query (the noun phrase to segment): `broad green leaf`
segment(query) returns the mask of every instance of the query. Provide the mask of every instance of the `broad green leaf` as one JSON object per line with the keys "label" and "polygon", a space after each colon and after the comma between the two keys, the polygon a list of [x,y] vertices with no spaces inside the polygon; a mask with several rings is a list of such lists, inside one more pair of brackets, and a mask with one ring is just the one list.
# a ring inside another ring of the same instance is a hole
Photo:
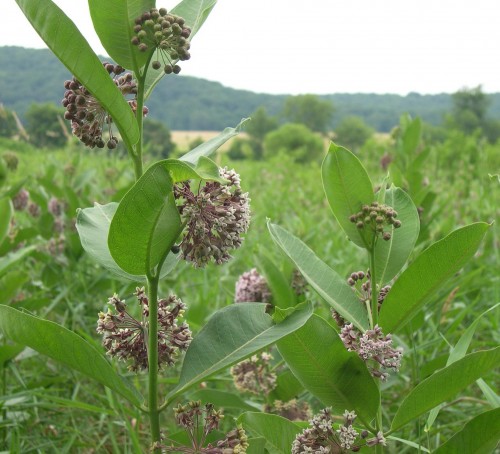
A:
{"label": "broad green leaf", "polygon": [[376,279],[379,284],[384,285],[390,281],[404,266],[413,249],[419,234],[419,218],[417,210],[409,196],[400,188],[391,187],[386,193],[384,203],[394,208],[398,214],[398,218],[402,224],[399,229],[391,228],[391,240],[385,241],[379,237],[375,247],[375,253]]}
{"label": "broad green leaf", "polygon": [[436,242],[420,254],[398,278],[384,301],[380,313],[379,324],[386,333],[393,333],[400,329],[418,313],[431,296],[473,256],[477,249],[489,226],[485,223],[475,223],[454,231],[441,240]]}
{"label": "broad green leaf", "polygon": [[136,406],[142,404],[143,399],[134,387],[116,373],[110,364],[98,350],[78,335],[55,323],[26,314],[7,306],[0,306],[0,331],[8,338],[19,344],[27,346],[95,380],[120,394]]}
{"label": "broad green leaf", "polygon": [[315,254],[309,247],[300,240],[279,226],[268,221],[268,228],[274,241],[295,264],[305,279],[323,299],[337,311],[342,317],[355,325],[362,331],[368,329],[369,325],[366,310],[345,280],[319,258]]}
{"label": "broad green leaf", "polygon": [[154,165],[145,172],[128,192],[121,201],[111,222],[108,239],[108,244],[111,255],[117,264],[127,273],[142,275],[151,273],[154,269],[168,253],[182,231],[182,225],[173,194],[173,183],[169,172],[164,165]]}
{"label": "broad green leaf", "polygon": [[500,409],[495,409],[480,414],[467,422],[461,430],[453,435],[450,439],[436,450],[433,454],[487,454],[494,453],[500,439]]}
{"label": "broad green leaf", "polygon": [[10,271],[0,278],[0,304],[7,304],[18,295],[22,287],[26,282],[31,281],[32,278],[28,272],[22,271],[19,266],[18,268]]}
{"label": "broad green leaf", "polygon": [[290,370],[285,370],[285,371],[277,375],[276,386],[269,395],[269,398],[271,401],[278,400],[285,402],[297,397],[304,389],[302,385],[293,374]]}
{"label": "broad green leaf", "polygon": [[368,424],[375,416],[380,402],[380,395],[378,387],[365,364],[356,353],[347,351],[338,334],[326,321],[317,315],[313,315],[304,326],[281,340],[277,344],[280,353],[290,369],[303,386],[320,400],[326,406],[331,406],[336,411],[342,413],[346,410],[354,410],[361,420]]}
{"label": "broad green leaf", "polygon": [[[98,263],[116,275],[137,282],[143,281],[146,279],[145,275],[133,275],[124,271],[120,268],[112,257],[108,247],[108,237],[111,221],[119,205],[115,202],[100,206],[97,202],[92,208],[78,209],[77,214],[76,227],[79,234],[81,243],[86,252]],[[171,272],[178,262],[177,256],[173,253],[169,253],[160,273],[160,277],[163,278]]]}
{"label": "broad green leaf", "polygon": [[362,248],[370,248],[373,240],[373,234],[362,229],[358,229],[355,224],[350,221],[350,216],[360,211],[363,205],[369,205],[374,199],[372,183],[365,169],[357,157],[347,149],[331,143],[329,150],[322,164],[322,175],[323,185],[328,202],[335,217],[349,239]]}
{"label": "broad green leaf", "polygon": [[37,32],[51,50],[74,76],[90,91],[110,115],[117,126],[122,137],[129,149],[139,140],[139,132],[134,113],[100,61],[74,23],[65,15],[63,11],[50,0],[15,0],[19,6]]}
{"label": "broad green leaf", "polygon": [[[183,0],[170,11],[172,13],[184,18],[187,26],[191,28],[190,42],[194,37],[203,24],[206,19],[215,5],[217,0]],[[162,78],[165,74],[162,68],[156,70],[150,64],[147,70],[145,85],[145,98],[149,97],[154,87]],[[195,46],[192,51],[196,52]]]}
{"label": "broad green leaf", "polygon": [[500,347],[488,350],[480,351],[470,354],[448,366],[438,371],[420,383],[408,394],[399,407],[391,426],[391,431],[396,430],[403,426],[417,417],[449,399],[453,398],[456,394],[500,364]]}
{"label": "broad green leaf", "polygon": [[94,28],[103,46],[106,50],[109,56],[117,63],[126,68],[134,70],[135,73],[145,64],[148,58],[148,54],[144,52],[139,52],[138,47],[131,44],[131,40],[134,35],[133,30],[134,20],[142,14],[155,6],[155,0],[88,0],[89,8]]}
{"label": "broad green leaf", "polygon": [[35,251],[35,246],[29,246],[10,253],[3,257],[0,257],[0,278],[4,275],[14,267],[18,265],[20,261],[21,261],[26,257]]}
{"label": "broad green leaf", "polygon": [[289,420],[280,416],[258,412],[245,412],[238,419],[238,423],[242,424],[246,431],[250,431],[253,435],[265,438],[266,442],[266,448],[270,454],[289,454],[291,450],[292,444],[295,439],[296,435],[302,431],[301,427]]}
{"label": "broad green leaf", "polygon": [[248,438],[248,443],[249,445],[246,450],[246,454],[260,454],[265,453],[265,450],[266,442],[265,438],[259,437]]}
{"label": "broad green leaf", "polygon": [[12,217],[13,211],[12,204],[9,198],[5,197],[5,198],[0,199],[0,245],[7,235],[10,227],[10,221]]}
{"label": "broad green leaf", "polygon": [[261,251],[259,255],[255,257],[257,267],[262,272],[271,291],[272,295],[272,301],[273,305],[282,308],[294,307],[296,301],[296,297],[289,282],[283,274],[269,258]]}
{"label": "broad green leaf", "polygon": [[219,371],[226,368],[277,341],[302,326],[312,314],[312,306],[308,304],[300,307],[285,320],[278,324],[274,324],[271,317],[265,313],[266,305],[261,303],[247,303],[228,306],[216,312],[193,340],[186,353],[177,387],[169,393],[168,399],[171,400],[192,386]]}
{"label": "broad green leaf", "polygon": [[4,364],[14,358],[26,348],[22,345],[16,344],[5,344],[0,346],[0,368],[4,367]]}
{"label": "broad green leaf", "polygon": [[213,404],[218,408],[232,408],[245,411],[254,411],[259,410],[259,405],[251,405],[244,400],[238,395],[233,392],[224,391],[212,389],[200,389],[189,395],[190,400],[205,402],[209,402]]}
{"label": "broad green leaf", "polygon": [[420,141],[421,133],[421,121],[418,117],[411,121],[411,122],[406,128],[402,139],[403,143],[403,149],[406,155],[410,155],[414,153]]}
{"label": "broad green leaf", "polygon": [[234,128],[229,127],[224,129],[224,131],[215,137],[201,144],[179,158],[180,160],[193,165],[197,165],[200,158],[203,157],[207,157],[211,155],[221,146],[230,139],[240,133],[243,125],[248,119],[244,119]]}

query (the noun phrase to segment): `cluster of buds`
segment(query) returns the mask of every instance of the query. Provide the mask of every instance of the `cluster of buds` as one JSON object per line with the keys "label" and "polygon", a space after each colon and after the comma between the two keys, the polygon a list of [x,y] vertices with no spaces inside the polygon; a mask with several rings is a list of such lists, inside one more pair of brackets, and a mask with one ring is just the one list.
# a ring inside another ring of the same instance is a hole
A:
{"label": "cluster of buds", "polygon": [[13,171],[17,170],[18,164],[19,164],[19,160],[17,154],[13,152],[8,151],[4,153],[3,153],[1,157],[4,161],[6,165],[9,170]]}
{"label": "cluster of buds", "polygon": [[[116,294],[107,301],[116,310],[116,314],[109,310],[105,313],[100,312],[97,327],[97,332],[103,335],[103,344],[110,356],[126,361],[131,361],[129,371],[148,370],[148,360],[146,332],[148,328],[149,304],[144,288],[136,288],[135,295],[141,307],[142,315],[142,320],[137,320],[127,312],[127,306]],[[189,328],[185,322],[178,324],[178,319],[182,317],[186,307],[182,301],[173,294],[166,299],[158,299],[158,370],[165,365],[172,366],[181,352],[187,350],[192,338]]]}
{"label": "cluster of buds", "polygon": [[183,238],[179,246],[182,258],[190,262],[196,267],[203,267],[212,260],[217,264],[225,263],[231,258],[229,251],[242,245],[242,236],[248,229],[250,221],[249,195],[241,191],[239,175],[233,170],[227,170],[227,168],[219,168],[219,175],[229,181],[225,184],[213,181],[208,181],[194,193],[189,182],[178,183],[174,187],[174,194],[178,202],[178,206],[181,217],[186,226]]}
{"label": "cluster of buds", "polygon": [[235,385],[237,389],[244,392],[246,391],[258,395],[268,395],[276,386],[276,374],[272,371],[270,362],[274,358],[268,353],[264,352],[259,355],[252,355],[249,359],[239,363],[231,368],[231,373]]}
{"label": "cluster of buds", "polygon": [[254,268],[249,271],[242,274],[238,279],[235,286],[235,303],[248,302],[256,302],[269,303],[272,296],[266,280],[263,276],[259,274],[257,270]]}
{"label": "cluster of buds", "polygon": [[[71,122],[72,133],[80,139],[80,141],[90,148],[104,148],[105,144],[110,149],[115,149],[119,140],[115,135],[114,137],[111,126],[113,121],[111,117],[95,97],[74,77],[70,80],[65,81],[64,86],[66,90],[61,104],[67,109],[63,117]],[[132,96],[128,103],[132,110],[135,112],[137,108],[135,97],[137,93],[137,85],[131,73],[126,73],[123,67],[106,62],[102,64],[112,78],[115,84],[124,96]],[[103,137],[103,130],[107,127],[109,136],[106,140]],[[145,106],[143,109],[143,115],[148,114],[148,110]]]}
{"label": "cluster of buds", "polygon": [[380,368],[385,369],[389,369],[398,372],[403,354],[402,348],[393,349],[392,344],[392,338],[390,334],[384,335],[381,328],[378,325],[362,334],[351,324],[345,324],[340,333],[340,337],[348,351],[354,351],[359,355],[362,360],[366,362],[376,363],[376,367],[371,367],[371,365],[367,364],[372,376],[379,378],[383,381],[387,380],[389,374],[380,370]]}
{"label": "cluster of buds", "polygon": [[312,415],[310,407],[308,403],[304,401],[298,401],[297,399],[293,399],[287,402],[283,402],[280,400],[275,400],[272,406],[266,406],[266,412],[276,414],[287,419],[291,421],[306,421],[310,419]]}
{"label": "cluster of buds", "polygon": [[239,426],[227,433],[224,439],[205,445],[208,434],[219,428],[220,422],[224,417],[221,411],[216,410],[212,404],[207,404],[202,406],[200,401],[192,401],[184,405],[179,404],[174,410],[176,422],[181,427],[187,431],[191,446],[181,446],[177,443],[167,439],[168,445],[164,442],[154,447],[166,452],[172,452],[216,454],[244,454],[248,446],[247,437],[243,428]]}
{"label": "cluster of buds", "polygon": [[294,270],[292,274],[291,286],[294,292],[297,296],[301,296],[306,294],[307,288],[307,282],[299,270],[295,269]]}
{"label": "cluster of buds", "polygon": [[34,218],[40,217],[41,211],[40,207],[34,202],[30,200],[30,194],[26,189],[22,188],[12,199],[13,206],[16,211],[22,211],[27,210],[28,214]]}
{"label": "cluster of buds", "polygon": [[182,61],[189,60],[190,56],[189,50],[190,46],[189,38],[191,33],[191,29],[185,25],[185,20],[181,17],[168,13],[164,7],[159,9],[154,8],[135,19],[134,31],[135,35],[131,38],[131,43],[138,47],[138,51],[145,52],[151,49],[156,50],[156,59],[152,63],[152,67],[157,70],[163,66],[163,69],[166,74],[178,74],[182,68],[174,62],[180,60]]}
{"label": "cluster of buds", "polygon": [[356,417],[355,412],[344,411],[344,424],[340,426],[337,430],[334,427],[334,423],[330,407],[322,410],[310,420],[310,426],[297,435],[292,445],[291,454],[312,453],[344,453],[350,451],[357,452],[361,448],[353,444],[359,435],[352,425]]}
{"label": "cluster of buds", "polygon": [[355,224],[358,229],[363,229],[367,228],[372,230],[377,235],[381,235],[383,239],[387,241],[391,239],[392,235],[390,231],[384,231],[387,226],[397,228],[401,228],[401,221],[396,219],[398,214],[392,207],[374,202],[369,205],[363,205],[361,211],[350,216],[350,221]]}

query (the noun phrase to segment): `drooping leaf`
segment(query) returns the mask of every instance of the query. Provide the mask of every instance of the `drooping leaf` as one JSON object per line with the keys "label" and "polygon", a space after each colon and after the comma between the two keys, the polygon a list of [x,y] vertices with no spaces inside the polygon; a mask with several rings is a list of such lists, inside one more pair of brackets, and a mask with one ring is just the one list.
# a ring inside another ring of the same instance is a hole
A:
{"label": "drooping leaf", "polygon": [[5,197],[0,200],[0,245],[7,235],[10,227],[10,222],[13,212],[12,204],[9,198]]}
{"label": "drooping leaf", "polygon": [[332,406],[335,411],[354,410],[361,420],[368,422],[375,416],[380,400],[380,395],[377,385],[368,370],[365,364],[355,352],[348,352],[335,330],[324,319],[314,314],[303,327],[281,340],[277,344],[279,352],[295,376],[305,388],[318,398],[326,406]]}
{"label": "drooping leaf", "polygon": [[6,306],[0,306],[0,331],[8,338],[19,344],[27,346],[95,380],[120,394],[136,406],[142,404],[142,397],[133,386],[117,374],[110,364],[100,352],[80,336],[53,322],[41,319]]}
{"label": "drooping leaf", "polygon": [[384,203],[395,209],[398,214],[398,218],[401,222],[401,227],[397,229],[391,228],[391,239],[387,241],[378,238],[375,248],[376,279],[379,284],[383,285],[389,282],[404,266],[413,249],[419,234],[419,218],[417,210],[409,196],[400,188],[391,187],[386,193]]}
{"label": "drooping leaf", "polygon": [[351,322],[361,330],[366,330],[369,326],[366,310],[345,280],[326,264],[306,245],[300,240],[279,226],[268,222],[268,228],[274,241],[296,265],[298,269],[306,280],[323,299],[329,304],[345,319]]}
{"label": "drooping leaf", "polygon": [[[183,0],[170,11],[173,14],[180,16],[185,19],[185,24],[191,29],[190,40],[192,41],[194,37],[205,21],[218,0]],[[157,70],[150,65],[146,76],[145,89],[145,98],[149,97],[154,87],[162,78],[165,74],[163,69]]]}
{"label": "drooping leaf", "polygon": [[182,230],[182,225],[173,194],[173,183],[168,170],[164,165],[154,165],[144,173],[124,197],[117,208],[109,229],[108,244],[111,255],[117,264],[127,273],[139,275],[149,274],[169,252]]}
{"label": "drooping leaf", "polygon": [[271,291],[272,295],[272,301],[273,305],[283,309],[294,306],[296,302],[296,297],[293,292],[290,284],[283,274],[269,258],[261,251],[257,257],[255,258],[258,269],[262,272]]}
{"label": "drooping leaf", "polygon": [[417,385],[406,397],[400,405],[391,426],[391,431],[398,429],[417,417],[453,397],[459,392],[500,364],[500,347],[493,349],[475,352],[468,355],[446,367],[438,371]]}
{"label": "drooping leaf", "polygon": [[[108,237],[110,225],[119,203],[113,203],[102,205],[96,203],[92,208],[78,209],[77,214],[76,227],[79,234],[81,243],[86,252],[99,264],[116,275],[137,282],[145,281],[145,275],[133,275],[122,270],[112,257],[108,247]],[[171,272],[178,262],[176,255],[172,253],[169,253],[160,273],[160,277],[163,278]]]}
{"label": "drooping leaf", "polygon": [[142,14],[155,6],[155,0],[89,0],[89,8],[94,28],[103,46],[106,50],[109,56],[117,63],[126,68],[133,70],[137,73],[140,68],[145,64],[148,57],[147,53],[139,51],[137,47],[131,44],[131,40],[134,35],[133,30],[134,20]]}
{"label": "drooping leaf", "polygon": [[438,448],[434,453],[437,454],[487,454],[494,453],[500,439],[500,409],[495,409],[480,414],[467,422],[461,430],[453,435],[449,440]]}
{"label": "drooping leaf", "polygon": [[139,140],[139,133],[136,121],[132,110],[90,46],[73,22],[65,15],[63,11],[50,0],[15,0],[36,31],[52,51],[66,67],[93,95],[110,115],[117,126],[122,137],[129,149]]}
{"label": "drooping leaf", "polygon": [[362,248],[371,248],[373,234],[362,229],[358,229],[355,224],[350,221],[350,216],[360,211],[363,205],[368,205],[375,200],[371,181],[365,169],[357,157],[347,149],[331,143],[329,150],[322,164],[322,175],[323,185],[328,202],[335,217],[349,239]]}
{"label": "drooping leaf", "polygon": [[312,308],[310,304],[301,306],[285,320],[278,324],[274,324],[271,317],[265,313],[266,304],[257,303],[246,303],[228,306],[216,312],[200,332],[195,336],[188,349],[184,360],[178,385],[168,396],[170,400],[184,391],[215,373],[235,363],[272,344],[302,326],[312,314]]}
{"label": "drooping leaf", "polygon": [[29,246],[10,253],[3,257],[0,257],[0,278],[13,268],[19,264],[23,259],[31,254],[35,251],[36,247],[34,246]]}
{"label": "drooping leaf", "polygon": [[456,230],[421,253],[398,278],[384,301],[380,313],[379,324],[386,333],[393,333],[400,329],[418,313],[431,296],[473,256],[477,249],[489,226],[485,223],[475,223]]}
{"label": "drooping leaf", "polygon": [[270,454],[289,454],[291,451],[292,444],[295,439],[296,435],[302,431],[301,427],[289,420],[280,416],[258,412],[245,412],[238,418],[238,422],[242,424],[245,429],[249,431],[254,435],[264,438],[266,441],[265,447]]}

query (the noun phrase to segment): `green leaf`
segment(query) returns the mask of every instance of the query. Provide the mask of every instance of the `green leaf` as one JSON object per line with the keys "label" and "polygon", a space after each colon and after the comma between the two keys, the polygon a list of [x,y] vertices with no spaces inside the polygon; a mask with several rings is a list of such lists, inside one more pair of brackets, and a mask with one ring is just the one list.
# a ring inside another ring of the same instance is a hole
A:
{"label": "green leaf", "polygon": [[403,426],[417,417],[449,399],[454,397],[456,394],[500,364],[500,346],[494,349],[481,351],[470,354],[448,366],[436,372],[416,386],[407,396],[401,404],[395,416],[391,426],[391,431],[396,430]]}
{"label": "green leaf", "polygon": [[394,208],[398,214],[398,218],[402,223],[401,227],[397,229],[391,228],[391,240],[385,241],[379,238],[375,247],[375,262],[377,274],[376,273],[377,282],[382,285],[388,283],[404,266],[413,249],[419,234],[419,227],[420,223],[417,210],[409,196],[402,189],[392,186],[386,193],[384,203]]}
{"label": "green leaf", "polygon": [[0,346],[0,368],[4,367],[5,363],[16,357],[20,353],[26,348],[22,345],[14,344],[5,344]]}
{"label": "green leaf", "polygon": [[168,253],[182,231],[182,225],[173,194],[173,183],[168,169],[160,162],[147,170],[127,193],[121,201],[111,222],[109,231],[108,244],[111,255],[117,264],[126,272],[131,274],[142,275],[151,273],[154,269]]}
{"label": "green leaf", "polygon": [[283,274],[269,258],[261,251],[259,255],[254,258],[258,269],[262,272],[271,291],[272,295],[272,301],[273,305],[282,308],[294,307],[296,301],[296,297],[292,289],[290,284]]}
{"label": "green leaf", "polygon": [[357,157],[347,149],[331,143],[329,150],[322,164],[322,175],[323,185],[328,202],[335,217],[349,239],[362,248],[370,248],[373,240],[373,234],[362,229],[358,229],[355,224],[350,221],[350,216],[360,211],[362,206],[374,202],[374,195],[371,181],[365,169]]}
{"label": "green leaf", "polygon": [[249,446],[248,446],[246,450],[246,454],[261,454],[266,452],[265,450],[266,442],[265,438],[259,437],[255,437],[253,438],[249,438],[248,441]]}
{"label": "green leaf", "polygon": [[270,316],[264,312],[267,305],[260,303],[247,303],[228,306],[216,312],[193,340],[188,349],[183,364],[178,385],[174,390],[170,392],[168,398],[171,400],[195,384],[264,348],[304,325],[312,313],[312,306],[308,304],[298,309],[285,320],[278,324],[274,324]]}
{"label": "green leaf", "polygon": [[404,135],[402,139],[403,143],[403,149],[406,155],[410,155],[414,153],[420,141],[421,133],[421,120],[417,117],[407,126],[404,132]]}
{"label": "green leaf", "polygon": [[36,247],[34,246],[30,246],[10,253],[3,257],[0,257],[0,278],[4,275],[14,267],[18,265],[20,261],[21,261],[26,257],[35,251]]}
{"label": "green leaf", "polygon": [[422,308],[429,298],[473,256],[477,249],[489,226],[485,223],[475,223],[454,231],[441,240],[436,242],[420,254],[398,278],[385,299],[380,312],[379,323],[386,333],[393,333],[405,326]]}
{"label": "green leaf", "polygon": [[365,424],[375,417],[380,401],[380,395],[378,387],[365,364],[356,353],[347,351],[338,334],[324,319],[314,314],[303,327],[276,343],[280,353],[294,375],[302,384],[305,388],[318,398],[325,406],[332,406],[334,410],[341,413],[345,410],[354,410]]}
{"label": "green leaf", "polygon": [[123,139],[130,149],[139,139],[139,130],[132,110],[100,61],[74,23],[65,15],[63,11],[50,0],[15,0],[32,25],[47,45],[72,74],[88,89],[110,115],[117,126]]}
{"label": "green leaf", "polygon": [[[170,11],[173,14],[183,17],[187,26],[191,28],[190,42],[194,37],[205,21],[218,0],[183,0]],[[165,74],[163,69],[156,70],[150,65],[147,70],[145,88],[145,98],[149,97],[154,87],[161,79]]]}
{"label": "green leaf", "polygon": [[26,314],[7,306],[0,306],[0,331],[8,338],[19,344],[27,346],[73,369],[78,371],[117,392],[136,406],[141,405],[143,400],[135,388],[116,373],[110,364],[98,350],[78,335],[55,323]]}
{"label": "green leaf", "polygon": [[238,395],[233,392],[224,391],[212,389],[200,389],[189,395],[190,400],[205,402],[209,402],[213,404],[218,408],[232,408],[245,411],[254,411],[259,409],[257,405],[250,405],[246,402]]}
{"label": "green leaf", "polygon": [[[76,227],[80,237],[81,243],[86,252],[99,264],[116,275],[137,282],[143,281],[146,279],[145,275],[134,275],[126,272],[121,269],[112,257],[108,247],[108,237],[111,221],[119,205],[115,202],[100,206],[97,202],[92,208],[78,209],[77,214]],[[176,255],[169,253],[160,273],[160,277],[163,278],[171,272],[178,262]]]}
{"label": "green leaf", "polygon": [[207,157],[211,155],[221,146],[230,139],[240,133],[243,125],[248,119],[242,119],[242,121],[234,128],[229,127],[224,129],[224,131],[218,135],[196,147],[192,150],[180,157],[180,160],[193,165],[197,165],[200,158],[203,157]]}
{"label": "green leaf", "polygon": [[287,419],[280,416],[258,412],[245,412],[238,419],[238,423],[242,424],[246,431],[250,431],[253,435],[263,437],[266,441],[266,448],[270,454],[289,454],[291,450],[292,444],[295,439],[296,435],[302,431],[301,427]]}
{"label": "green leaf", "polygon": [[460,431],[456,433],[445,443],[436,450],[433,454],[486,454],[494,452],[500,438],[500,409],[495,409],[481,414],[468,421]]}
{"label": "green leaf", "polygon": [[0,199],[0,245],[7,235],[9,231],[11,217],[12,219],[13,211],[12,204],[9,198],[5,197],[6,198]]}
{"label": "green leaf", "polygon": [[285,371],[277,375],[276,386],[269,395],[270,401],[279,400],[286,402],[298,396],[304,389],[302,385],[293,374],[290,370],[285,370]]}
{"label": "green leaf", "polygon": [[103,46],[106,50],[109,56],[117,63],[126,68],[134,70],[135,73],[147,62],[148,54],[143,52],[139,52],[138,47],[131,44],[131,40],[134,35],[133,30],[134,20],[145,12],[155,7],[155,0],[89,0],[89,8],[94,28]]}
{"label": "green leaf", "polygon": [[268,221],[268,228],[274,241],[295,264],[305,279],[324,300],[330,305],[345,319],[352,323],[362,331],[368,329],[369,325],[366,310],[345,280],[319,258],[315,254],[311,249],[300,240],[279,226]]}

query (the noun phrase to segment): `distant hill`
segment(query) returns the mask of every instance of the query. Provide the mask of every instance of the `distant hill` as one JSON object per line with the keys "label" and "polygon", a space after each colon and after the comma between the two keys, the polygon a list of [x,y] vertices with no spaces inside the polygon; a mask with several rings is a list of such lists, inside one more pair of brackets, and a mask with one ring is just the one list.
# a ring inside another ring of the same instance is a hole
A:
{"label": "distant hill", "polygon": [[[238,123],[241,118],[250,116],[259,106],[264,106],[269,114],[280,116],[286,96],[262,94],[225,87],[219,83],[182,75],[167,77],[158,85],[150,99],[146,103],[150,110],[150,117],[166,123],[171,130],[219,130]],[[0,102],[6,107],[14,110],[22,117],[31,103],[52,102],[59,105],[64,91],[62,82],[71,76],[64,66],[47,49],[39,50],[16,47],[0,47]],[[320,96],[334,104],[336,111],[332,128],[346,115],[357,115],[363,118],[367,124],[382,132],[388,131],[397,123],[401,114],[407,112],[414,116],[420,116],[425,121],[438,126],[441,122],[444,114],[451,109],[451,98],[449,94],[425,95],[411,93],[406,96],[390,94],[335,94]],[[492,103],[489,114],[493,118],[500,119],[500,93],[491,94]]]}

